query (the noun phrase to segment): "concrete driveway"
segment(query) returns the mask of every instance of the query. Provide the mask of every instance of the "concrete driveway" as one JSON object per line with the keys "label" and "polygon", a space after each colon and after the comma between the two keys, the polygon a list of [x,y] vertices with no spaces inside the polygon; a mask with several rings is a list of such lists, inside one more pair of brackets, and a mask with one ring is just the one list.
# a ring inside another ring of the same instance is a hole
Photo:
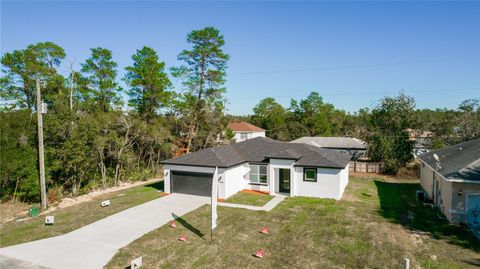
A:
{"label": "concrete driveway", "polygon": [[198,196],[179,194],[172,194],[167,196],[133,207],[66,234],[59,236],[26,243],[0,249],[0,268],[40,268],[69,269],[86,269],[103,268],[119,249],[145,234],[167,223],[173,219],[173,214],[181,216],[209,202],[211,198]]}

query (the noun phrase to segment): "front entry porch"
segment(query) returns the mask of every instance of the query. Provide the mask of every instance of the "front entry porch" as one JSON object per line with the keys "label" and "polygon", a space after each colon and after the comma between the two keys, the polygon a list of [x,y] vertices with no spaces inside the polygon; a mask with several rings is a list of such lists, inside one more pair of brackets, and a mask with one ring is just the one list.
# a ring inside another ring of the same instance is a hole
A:
{"label": "front entry porch", "polygon": [[284,194],[290,194],[291,187],[290,189],[291,183],[291,169],[281,168],[279,168],[278,171],[278,185],[279,189],[278,192]]}

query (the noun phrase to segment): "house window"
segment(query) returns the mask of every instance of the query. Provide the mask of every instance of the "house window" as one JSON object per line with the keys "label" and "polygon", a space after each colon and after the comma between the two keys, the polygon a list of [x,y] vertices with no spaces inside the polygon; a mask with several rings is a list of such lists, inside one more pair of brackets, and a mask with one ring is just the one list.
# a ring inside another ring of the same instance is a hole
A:
{"label": "house window", "polygon": [[304,181],[312,182],[316,182],[317,180],[317,169],[315,168],[304,168]]}
{"label": "house window", "polygon": [[246,140],[247,138],[247,133],[240,133],[240,139],[242,140]]}
{"label": "house window", "polygon": [[250,182],[253,183],[267,184],[267,166],[265,165],[250,165],[250,175],[249,173],[250,178]]}

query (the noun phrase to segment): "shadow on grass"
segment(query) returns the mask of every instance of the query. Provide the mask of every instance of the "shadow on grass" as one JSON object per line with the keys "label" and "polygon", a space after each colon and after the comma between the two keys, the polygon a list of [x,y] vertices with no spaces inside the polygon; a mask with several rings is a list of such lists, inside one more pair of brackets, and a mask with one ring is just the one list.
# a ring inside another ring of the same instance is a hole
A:
{"label": "shadow on grass", "polygon": [[203,239],[205,238],[203,238],[205,234],[198,229],[193,226],[190,224],[185,220],[179,216],[173,213],[172,214],[172,215],[175,220],[176,221],[189,230],[201,238]]}
{"label": "shadow on grass", "polygon": [[148,187],[156,189],[160,191],[164,192],[164,181],[162,181],[164,180],[153,183],[145,185],[145,187]]}
{"label": "shadow on grass", "polygon": [[376,186],[380,201],[380,214],[385,218],[391,221],[402,225],[414,231],[428,232],[433,238],[445,240],[451,244],[457,245],[477,251],[480,251],[480,243],[467,228],[458,226],[450,225],[448,221],[443,216],[439,210],[424,206],[423,203],[416,201],[416,190],[422,189],[418,183],[391,183],[380,181],[374,181]]}

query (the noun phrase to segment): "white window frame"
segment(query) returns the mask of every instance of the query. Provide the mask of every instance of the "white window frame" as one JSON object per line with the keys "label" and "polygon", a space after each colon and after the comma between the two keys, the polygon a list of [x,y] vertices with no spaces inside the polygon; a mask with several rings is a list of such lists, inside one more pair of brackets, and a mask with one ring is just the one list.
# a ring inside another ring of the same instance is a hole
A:
{"label": "white window frame", "polygon": [[[262,184],[267,185],[268,183],[268,166],[266,165],[255,164],[251,164],[250,167],[249,177],[250,183],[258,184]],[[265,173],[263,173],[260,171],[261,167],[265,167]],[[264,180],[259,179],[261,178],[259,177],[264,176]]]}

